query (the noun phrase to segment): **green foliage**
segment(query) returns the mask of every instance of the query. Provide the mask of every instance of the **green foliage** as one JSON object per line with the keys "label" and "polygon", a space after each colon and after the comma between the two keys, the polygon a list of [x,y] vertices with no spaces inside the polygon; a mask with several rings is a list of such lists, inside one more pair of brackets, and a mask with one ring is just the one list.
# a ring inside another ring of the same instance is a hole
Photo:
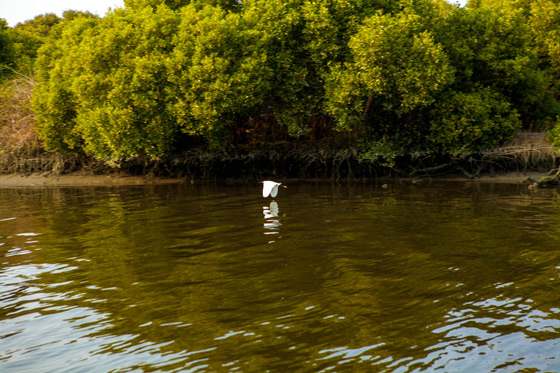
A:
{"label": "green foliage", "polygon": [[261,110],[267,114],[273,116],[277,122],[286,127],[292,136],[301,136],[308,131],[307,120],[317,112],[318,102],[321,98],[320,88],[313,65],[304,49],[305,44],[303,35],[304,21],[301,11],[303,1],[259,0],[252,0],[247,3],[243,17],[265,36],[259,52],[267,58],[266,66],[269,71],[268,88],[263,94],[263,105]]}
{"label": "green foliage", "polygon": [[401,114],[406,113],[420,106],[425,106],[434,101],[434,93],[453,80],[453,70],[449,65],[446,55],[441,45],[437,44],[429,31],[425,30],[421,19],[418,15],[406,13],[400,13],[395,16],[379,14],[368,19],[350,42],[354,58],[353,69],[368,92],[382,99],[386,108]]}
{"label": "green foliage", "polygon": [[360,143],[366,157],[392,159],[401,154],[418,151],[474,151],[499,144],[521,128],[544,128],[560,116],[560,30],[558,2],[551,0],[472,0],[465,9],[440,0],[318,0],[125,0],[125,9],[117,9],[100,19],[68,11],[61,20],[46,15],[12,29],[0,28],[0,49],[5,47],[4,63],[35,68],[38,79],[33,104],[38,120],[38,128],[48,148],[61,152],[84,152],[111,161],[138,156],[160,158],[187,147],[182,139],[201,138],[212,148],[226,150],[235,132],[251,131],[243,126],[257,119],[272,131],[281,126],[293,138],[310,135],[318,118],[326,118],[333,129],[350,132]]}
{"label": "green foliage", "polygon": [[556,72],[560,65],[560,5],[557,1],[549,0],[535,0],[531,2],[531,12],[530,25],[532,33],[536,39],[538,50],[541,55],[548,58],[544,61],[552,66]]}
{"label": "green foliage", "polygon": [[552,142],[552,143],[556,148],[560,148],[560,116],[558,117],[557,117],[555,122],[553,126],[547,131],[547,139]]}
{"label": "green foliage", "polygon": [[550,71],[545,69],[535,44],[535,27],[531,29],[530,24],[536,20],[528,11],[525,2],[516,0],[501,1],[481,0],[469,3],[469,9],[457,9],[439,26],[438,35],[448,54],[451,62],[456,69],[456,81],[455,88],[464,92],[480,86],[490,87],[504,96],[519,112],[526,128],[538,128],[546,125],[548,118],[556,116],[560,108],[550,100],[551,95],[556,95],[555,80],[550,78]]}
{"label": "green foliage", "polygon": [[316,117],[324,115],[325,84],[328,83],[331,67],[350,58],[348,42],[363,20],[380,9],[390,10],[388,3],[394,7],[395,3],[382,1],[344,0],[327,0],[319,1],[301,0],[287,1],[253,0],[244,3],[245,8],[244,17],[259,20],[253,23],[268,36],[263,51],[268,57],[268,64],[274,73],[271,83],[272,88],[267,94],[267,111],[272,111],[276,120],[288,129],[289,134],[295,137],[302,136],[310,131],[309,123]]}
{"label": "green foliage", "polygon": [[[80,74],[82,68],[81,64],[74,65],[82,55],[78,47],[81,40],[94,30],[97,22],[93,19],[80,18],[60,29],[53,38],[39,49],[38,57],[35,63],[37,71],[36,76],[38,83],[35,87],[31,105],[37,115],[38,129],[47,149],[55,150],[63,153],[80,150],[81,142],[80,135],[75,131],[78,106],[76,94],[72,90],[71,84],[74,76]],[[76,66],[79,70],[74,70]]]}
{"label": "green foliage", "polygon": [[[37,16],[31,20],[26,21],[22,23],[18,23],[14,28],[15,30],[28,33],[33,35],[39,38],[43,39],[47,38],[50,34],[53,27],[60,23],[63,20],[54,13],[45,13]],[[74,12],[71,11],[66,13],[70,14]]]}
{"label": "green foliage", "polygon": [[303,29],[302,33],[303,45],[310,59],[322,77],[327,76],[330,64],[348,61],[351,55],[348,43],[361,26],[364,20],[379,11],[391,12],[396,9],[395,5],[389,6],[386,2],[378,1],[367,1],[328,0],[324,1],[304,1],[300,11],[303,24]]}
{"label": "green foliage", "polygon": [[53,13],[49,13],[37,16],[31,20],[19,23],[13,28],[7,30],[9,38],[11,39],[13,45],[14,61],[13,69],[18,72],[29,76],[33,75],[34,69],[34,63],[37,58],[38,49],[46,42],[51,34],[59,32],[61,29],[60,24],[67,22],[79,17],[95,18],[96,16],[88,12],[82,12],[69,10],[64,12],[62,19]]}
{"label": "green foliage", "polygon": [[61,37],[46,45],[39,60],[39,84],[35,106],[39,119],[39,127],[47,147],[61,151],[84,151],[97,157],[113,161],[138,155],[146,155],[155,159],[173,151],[179,131],[204,137],[215,148],[223,147],[227,126],[240,116],[253,110],[261,103],[267,80],[266,55],[258,54],[262,35],[237,14],[229,13],[217,7],[188,5],[178,12],[161,5],[155,10],[150,6],[134,10],[118,10],[93,25],[90,20],[77,20],[64,27]]}
{"label": "green foliage", "polygon": [[429,148],[445,152],[470,151],[476,151],[489,148],[500,144],[512,138],[516,132],[520,130],[521,123],[518,112],[498,93],[489,88],[482,88],[469,92],[457,92],[436,104],[432,114],[433,118],[430,123],[430,134],[427,139],[431,144]]}
{"label": "green foliage", "polygon": [[[36,102],[41,132],[47,146],[59,150],[83,150],[98,157],[111,160],[142,154],[157,158],[169,151],[177,130],[177,124],[170,119],[167,108],[169,103],[164,92],[167,86],[166,67],[165,62],[178,21],[177,15],[166,7],[162,7],[155,11],[147,7],[138,12],[118,11],[99,21],[81,18],[72,22],[64,28],[61,38],[46,46],[43,55],[50,48],[54,49],[55,56],[40,61],[39,89]],[[67,81],[63,86],[59,81]]]}
{"label": "green foliage", "polygon": [[13,65],[15,60],[15,54],[14,52],[13,41],[10,37],[9,33],[9,29],[7,23],[4,19],[0,19],[0,79],[10,73],[10,69]]}
{"label": "green foliage", "polygon": [[372,155],[383,151],[391,153],[409,151],[419,147],[426,126],[422,118],[422,112],[429,109],[443,89],[453,82],[453,69],[442,46],[436,42],[424,23],[421,17],[408,9],[394,15],[379,13],[367,19],[349,42],[353,58],[352,61],[332,68],[330,78],[327,84],[327,109],[337,121],[337,129],[360,131],[366,135],[365,147]]}
{"label": "green foliage", "polygon": [[222,7],[224,9],[234,11],[242,8],[242,2],[239,0],[126,0],[124,1],[126,8],[133,9],[141,9],[147,6],[149,6],[155,9],[160,5],[164,5],[174,10],[177,10],[190,4],[202,7],[206,5]]}
{"label": "green foliage", "polygon": [[164,5],[172,9],[178,9],[183,6],[190,4],[192,0],[124,0],[125,8],[134,10],[138,9],[142,9],[148,6],[152,7],[154,9],[161,5]]}
{"label": "green foliage", "polygon": [[554,126],[548,130],[548,139],[552,142],[555,147],[560,147],[560,117],[557,117]]}
{"label": "green foliage", "polygon": [[18,24],[13,28],[9,30],[11,39],[13,40],[16,65],[14,67],[17,71],[28,75],[32,75],[34,62],[37,57],[37,52],[41,45],[45,42],[53,28],[63,20],[53,13],[49,13],[37,16],[33,19]]}
{"label": "green foliage", "polygon": [[174,48],[168,63],[168,70],[171,92],[176,99],[172,106],[172,113],[184,132],[190,135],[202,135],[215,147],[223,147],[227,126],[233,124],[236,118],[248,115],[256,110],[263,103],[264,94],[267,90],[271,72],[267,64],[267,55],[262,52],[263,45],[266,41],[265,35],[254,27],[250,19],[245,18],[236,13],[228,13],[219,7],[205,6],[199,10],[192,4],[181,9],[179,29],[173,40]]}

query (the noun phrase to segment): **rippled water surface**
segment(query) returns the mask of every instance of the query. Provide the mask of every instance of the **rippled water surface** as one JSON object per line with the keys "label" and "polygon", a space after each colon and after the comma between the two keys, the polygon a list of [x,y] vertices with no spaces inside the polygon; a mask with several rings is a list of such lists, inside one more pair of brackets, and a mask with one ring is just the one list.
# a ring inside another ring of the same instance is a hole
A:
{"label": "rippled water surface", "polygon": [[525,185],[443,182],[421,185],[326,184],[290,184],[274,201],[262,199],[258,185],[228,186],[161,185],[156,187],[0,188],[0,372],[125,372],[130,371],[277,372],[360,371],[411,372],[560,371],[560,199],[557,191],[528,191]]}

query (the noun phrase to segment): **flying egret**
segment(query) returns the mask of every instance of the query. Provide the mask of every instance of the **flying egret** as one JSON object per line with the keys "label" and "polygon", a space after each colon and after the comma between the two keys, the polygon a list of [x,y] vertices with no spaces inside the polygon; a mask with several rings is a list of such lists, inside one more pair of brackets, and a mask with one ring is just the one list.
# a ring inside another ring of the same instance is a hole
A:
{"label": "flying egret", "polygon": [[[270,195],[272,198],[276,197],[278,192],[278,187],[283,184],[273,181],[267,181],[269,180],[261,182],[263,183],[263,189],[262,193],[264,198],[266,198]],[[288,187],[284,186],[282,187],[286,188]]]}

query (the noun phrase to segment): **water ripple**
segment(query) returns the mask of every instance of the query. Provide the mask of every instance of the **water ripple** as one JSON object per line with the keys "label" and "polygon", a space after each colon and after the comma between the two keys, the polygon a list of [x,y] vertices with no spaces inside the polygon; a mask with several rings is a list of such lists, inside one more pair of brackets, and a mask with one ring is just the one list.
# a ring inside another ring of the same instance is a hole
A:
{"label": "water ripple", "polygon": [[555,200],[545,195],[524,195],[517,187],[488,190],[457,184],[409,188],[397,185],[384,189],[365,184],[344,186],[293,185],[275,201],[262,203],[257,186],[213,186],[205,187],[181,186],[117,188],[65,188],[9,192],[0,189],[0,331],[0,370],[5,371],[379,371],[403,372],[424,371],[478,371],[559,370],[560,295],[559,215]]}

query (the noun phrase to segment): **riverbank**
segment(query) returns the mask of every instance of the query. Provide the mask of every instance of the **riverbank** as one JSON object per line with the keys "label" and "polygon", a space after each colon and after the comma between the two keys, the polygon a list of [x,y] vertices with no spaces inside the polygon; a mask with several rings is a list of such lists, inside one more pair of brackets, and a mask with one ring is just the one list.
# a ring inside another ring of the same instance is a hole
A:
{"label": "riverbank", "polygon": [[[122,174],[98,175],[93,175],[80,172],[75,172],[70,174],[58,175],[32,174],[30,175],[0,175],[0,187],[30,187],[53,186],[122,186],[145,185],[184,184],[192,184],[203,182],[185,178],[173,178],[142,176],[134,176]],[[351,181],[360,182],[383,182],[399,180],[399,182],[415,184],[424,183],[433,183],[439,180],[457,180],[487,183],[510,183],[512,184],[521,183],[528,177],[538,179],[548,174],[544,172],[528,172],[524,173],[516,172],[507,172],[507,173],[483,175],[475,179],[470,179],[463,175],[459,174],[435,177],[431,178],[383,178],[379,180],[371,179],[356,179]],[[288,183],[320,180],[318,179],[279,179]],[[235,180],[237,184],[242,180]]]}
{"label": "riverbank", "polygon": [[183,178],[164,178],[156,177],[134,176],[120,174],[100,175],[90,175],[79,172],[74,173],[59,175],[44,175],[40,174],[22,175],[13,174],[9,175],[0,175],[0,187],[25,187],[48,186],[116,186],[139,185],[172,184],[184,183],[189,182]]}
{"label": "riverbank", "polygon": [[208,150],[196,150],[164,159],[143,159],[138,157],[112,164],[91,157],[40,152],[32,155],[18,155],[11,153],[0,153],[0,186],[37,185],[138,185],[149,184],[219,182],[236,183],[257,182],[261,180],[297,180],[370,181],[394,180],[411,181],[450,178],[474,179],[493,182],[516,182],[529,176],[539,178],[559,168],[560,158],[557,151],[547,139],[545,132],[535,133],[520,133],[510,142],[500,147],[476,153],[441,154],[433,153],[403,155],[390,159],[380,157],[372,159],[355,148],[338,148],[299,146],[292,144],[275,144],[266,148],[245,150],[233,149],[227,152],[212,152]]}

